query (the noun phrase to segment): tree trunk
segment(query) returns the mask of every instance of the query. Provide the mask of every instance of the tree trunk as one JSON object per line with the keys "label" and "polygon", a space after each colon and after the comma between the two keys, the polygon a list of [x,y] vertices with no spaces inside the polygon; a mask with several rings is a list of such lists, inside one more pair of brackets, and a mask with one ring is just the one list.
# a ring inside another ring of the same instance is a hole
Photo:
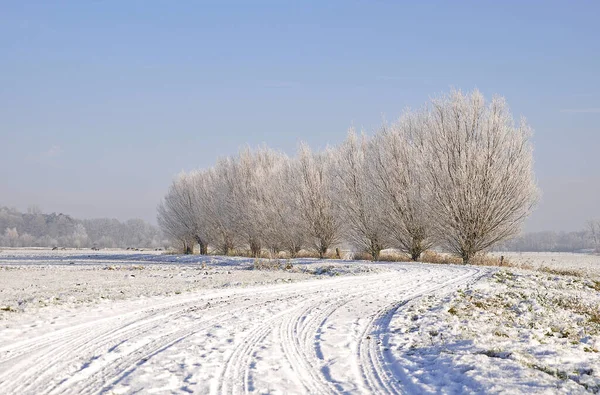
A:
{"label": "tree trunk", "polygon": [[463,262],[464,265],[469,264],[474,254],[471,251],[467,250],[463,250],[461,251],[461,255]]}
{"label": "tree trunk", "polygon": [[300,251],[300,247],[294,245],[289,248],[290,256],[292,258],[296,258],[298,254]]}
{"label": "tree trunk", "polygon": [[228,235],[224,235],[223,238],[223,243],[221,249],[223,253],[227,256],[231,255],[233,251],[234,245],[232,237]]}
{"label": "tree trunk", "polygon": [[220,249],[222,253],[226,256],[228,256],[232,253],[233,247],[233,246],[229,238],[225,238],[222,243]]}
{"label": "tree trunk", "polygon": [[261,246],[259,242],[255,240],[251,239],[249,243],[252,257],[255,258],[260,258],[261,250]]}
{"label": "tree trunk", "polygon": [[373,261],[378,261],[380,256],[380,253],[382,249],[381,245],[379,245],[377,241],[371,240],[370,243],[370,247],[369,252],[371,256]]}
{"label": "tree trunk", "polygon": [[422,245],[423,240],[420,238],[413,238],[412,244],[409,252],[411,256],[411,260],[414,261],[418,261],[418,260],[423,252],[423,243]]}
{"label": "tree trunk", "polygon": [[188,255],[189,254],[193,254],[193,245],[190,244],[186,242],[183,242],[184,248],[184,254]]}
{"label": "tree trunk", "polygon": [[207,250],[208,246],[200,237],[197,237],[196,239],[200,247],[200,255],[206,255],[208,254]]}
{"label": "tree trunk", "polygon": [[378,261],[379,259],[380,254],[380,250],[372,246],[371,247],[369,252],[372,258],[372,261]]}
{"label": "tree trunk", "polygon": [[319,259],[324,259],[325,255],[327,251],[328,247],[327,243],[325,243],[322,239],[319,243],[318,254],[319,252]]}

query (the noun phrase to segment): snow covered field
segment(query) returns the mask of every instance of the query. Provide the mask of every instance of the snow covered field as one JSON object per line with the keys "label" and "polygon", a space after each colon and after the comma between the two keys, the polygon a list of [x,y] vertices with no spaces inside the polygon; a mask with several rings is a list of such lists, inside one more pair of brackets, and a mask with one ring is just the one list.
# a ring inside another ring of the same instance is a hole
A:
{"label": "snow covered field", "polygon": [[566,270],[578,272],[584,276],[593,278],[600,279],[600,254],[594,254],[569,253],[547,252],[505,252],[503,253],[497,252],[493,255],[500,256],[504,256],[514,264],[526,267],[538,268],[546,268],[558,270]]}
{"label": "snow covered field", "polygon": [[[253,259],[163,255],[159,252],[4,250],[0,255],[0,386],[6,394],[73,393],[431,393],[580,393],[600,391],[600,283],[590,276],[570,277],[519,269],[445,265],[302,260],[292,261],[290,270],[252,270]],[[585,269],[597,275],[595,263],[584,262]]]}

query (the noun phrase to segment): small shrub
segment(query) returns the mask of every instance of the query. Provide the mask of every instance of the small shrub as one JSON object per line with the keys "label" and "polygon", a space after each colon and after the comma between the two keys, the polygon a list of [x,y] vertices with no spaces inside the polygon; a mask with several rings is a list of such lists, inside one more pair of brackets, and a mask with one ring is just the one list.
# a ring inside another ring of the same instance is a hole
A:
{"label": "small shrub", "polygon": [[251,258],[253,257],[250,251],[250,250],[245,249],[241,250],[235,249],[237,250],[233,250],[227,255],[232,256],[249,258]]}
{"label": "small shrub", "polygon": [[440,264],[462,264],[462,259],[448,254],[444,254],[429,250],[426,250],[422,255],[419,261],[422,262]]}
{"label": "small shrub", "polygon": [[[407,254],[390,249],[381,251],[379,256],[378,261],[385,262],[406,262],[411,261],[410,256]],[[373,261],[372,255],[365,251],[353,252],[350,259],[354,260],[358,260]]]}
{"label": "small shrub", "polygon": [[411,261],[411,259],[409,255],[405,253],[400,252],[391,250],[387,250],[389,251],[381,252],[379,259],[380,261],[397,262],[407,262]]}

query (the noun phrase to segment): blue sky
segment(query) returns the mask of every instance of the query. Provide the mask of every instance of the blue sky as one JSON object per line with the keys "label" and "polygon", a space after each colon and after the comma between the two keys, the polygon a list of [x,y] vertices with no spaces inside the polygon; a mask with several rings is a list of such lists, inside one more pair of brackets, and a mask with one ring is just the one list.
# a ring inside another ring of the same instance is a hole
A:
{"label": "blue sky", "polygon": [[0,204],[24,209],[34,203],[47,212],[60,211],[80,217],[140,217],[154,222],[156,206],[176,172],[213,165],[217,157],[233,154],[242,146],[264,143],[292,154],[302,139],[315,148],[340,143],[350,125],[372,131],[384,120],[395,120],[406,107],[419,107],[431,97],[455,87],[467,90],[478,88],[488,97],[495,93],[505,96],[515,115],[526,117],[534,130],[536,173],[543,192],[542,202],[527,223],[526,230],[572,230],[582,228],[586,219],[600,216],[600,31],[598,2],[494,1],[460,2],[326,1],[303,2],[265,1],[254,2],[90,1],[24,1],[0,3]]}

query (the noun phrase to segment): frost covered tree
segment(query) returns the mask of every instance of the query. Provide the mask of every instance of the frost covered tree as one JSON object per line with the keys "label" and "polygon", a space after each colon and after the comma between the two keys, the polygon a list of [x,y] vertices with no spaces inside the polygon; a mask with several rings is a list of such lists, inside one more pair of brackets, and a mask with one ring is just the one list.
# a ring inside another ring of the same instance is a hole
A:
{"label": "frost covered tree", "polygon": [[447,95],[432,100],[426,123],[425,159],[422,168],[430,196],[427,201],[428,209],[436,220],[437,234],[443,247],[462,257],[464,263],[469,263],[476,254],[507,238],[517,234],[523,221],[529,214],[537,201],[538,191],[533,172],[532,146],[530,142],[531,130],[524,120],[515,123],[503,98],[495,96],[488,105],[479,91],[475,90],[468,95],[456,90]]}
{"label": "frost covered tree", "polygon": [[173,182],[167,194],[158,208],[158,223],[163,232],[183,245],[186,253],[192,253],[194,244],[199,244],[201,254],[207,254],[209,244],[215,244],[216,248],[224,254],[230,254],[235,244],[236,234],[242,231],[241,218],[245,208],[244,195],[239,186],[242,181],[239,172],[239,167],[233,159],[222,159],[214,168],[207,170],[199,170],[180,174]]}
{"label": "frost covered tree", "polygon": [[335,214],[332,199],[332,194],[329,157],[329,153],[312,153],[310,149],[306,144],[301,144],[297,159],[294,163],[297,169],[298,179],[297,191],[300,216],[304,227],[311,240],[310,244],[318,253],[320,258],[323,258],[330,247],[339,241],[340,233],[340,220]]}
{"label": "frost covered tree", "polygon": [[265,147],[261,147],[252,153],[253,161],[253,170],[250,176],[252,180],[252,187],[246,199],[251,208],[248,212],[253,213],[247,220],[251,221],[257,229],[256,235],[260,238],[261,245],[268,248],[271,253],[276,255],[280,250],[287,250],[291,256],[296,256],[305,242],[306,236],[299,220],[299,214],[297,194],[294,188],[295,177],[292,171],[289,158],[283,154]]}
{"label": "frost covered tree", "polygon": [[374,187],[381,200],[382,222],[391,240],[393,246],[410,255],[412,260],[417,260],[425,250],[433,245],[431,218],[425,204],[428,197],[423,184],[422,168],[424,145],[423,137],[424,131],[423,117],[413,113],[406,113],[398,122],[390,127],[385,127],[375,136],[370,145],[370,171]]}
{"label": "frost covered tree", "polygon": [[298,189],[299,175],[295,160],[289,158],[284,154],[270,150],[263,150],[262,154],[270,157],[264,159],[259,175],[259,182],[261,186],[260,201],[260,209],[262,213],[259,218],[263,228],[264,243],[273,255],[281,251],[287,251],[291,257],[295,257],[302,248],[306,245],[308,237],[301,215]]}
{"label": "frost covered tree", "polygon": [[236,246],[239,242],[238,229],[239,231],[239,208],[235,205],[240,200],[236,200],[234,193],[236,180],[235,165],[233,159],[229,158],[225,158],[219,160],[214,168],[207,170],[205,179],[206,191],[208,195],[207,204],[207,211],[215,242],[218,251],[225,255],[231,254]]}
{"label": "frost covered tree", "polygon": [[193,207],[194,203],[191,196],[192,185],[187,174],[181,173],[172,183],[163,201],[159,203],[157,210],[157,221],[159,226],[163,233],[173,240],[181,244],[184,253],[188,254],[193,252],[194,238]]}
{"label": "frost covered tree", "polygon": [[600,220],[589,220],[587,223],[587,232],[596,250],[600,250]]}
{"label": "frost covered tree", "polygon": [[358,137],[352,129],[346,139],[339,147],[333,148],[330,152],[332,175],[333,197],[335,205],[339,210],[339,215],[343,218],[342,225],[344,232],[344,237],[353,247],[370,254],[373,260],[378,260],[381,250],[387,247],[386,229],[383,225],[384,219],[382,213],[382,202],[379,195],[373,190],[373,180],[368,168],[369,153],[367,147],[368,142],[364,136]]}
{"label": "frost covered tree", "polygon": [[213,197],[210,193],[206,180],[207,176],[207,171],[196,170],[198,171],[193,171],[188,174],[189,194],[188,198],[191,202],[190,222],[193,238],[199,246],[201,255],[207,255],[209,244],[213,243],[214,237],[211,220],[209,206]]}
{"label": "frost covered tree", "polygon": [[75,228],[71,237],[72,237],[72,243],[75,247],[80,248],[88,245],[89,244],[89,240],[86,229],[85,228],[82,224],[79,223],[75,225]]}
{"label": "frost covered tree", "polygon": [[265,203],[265,188],[264,184],[273,165],[275,158],[271,151],[265,148],[253,151],[246,147],[232,162],[232,174],[233,180],[232,185],[234,204],[237,213],[236,232],[247,244],[253,257],[260,257],[263,245],[267,243],[267,236],[269,224],[267,218],[267,209]]}
{"label": "frost covered tree", "polygon": [[8,246],[12,247],[16,247],[18,246],[19,234],[16,228],[6,228],[5,231],[5,238],[7,241]]}
{"label": "frost covered tree", "polygon": [[20,246],[31,246],[35,244],[35,238],[31,235],[27,233],[26,233],[19,235],[19,242]]}

